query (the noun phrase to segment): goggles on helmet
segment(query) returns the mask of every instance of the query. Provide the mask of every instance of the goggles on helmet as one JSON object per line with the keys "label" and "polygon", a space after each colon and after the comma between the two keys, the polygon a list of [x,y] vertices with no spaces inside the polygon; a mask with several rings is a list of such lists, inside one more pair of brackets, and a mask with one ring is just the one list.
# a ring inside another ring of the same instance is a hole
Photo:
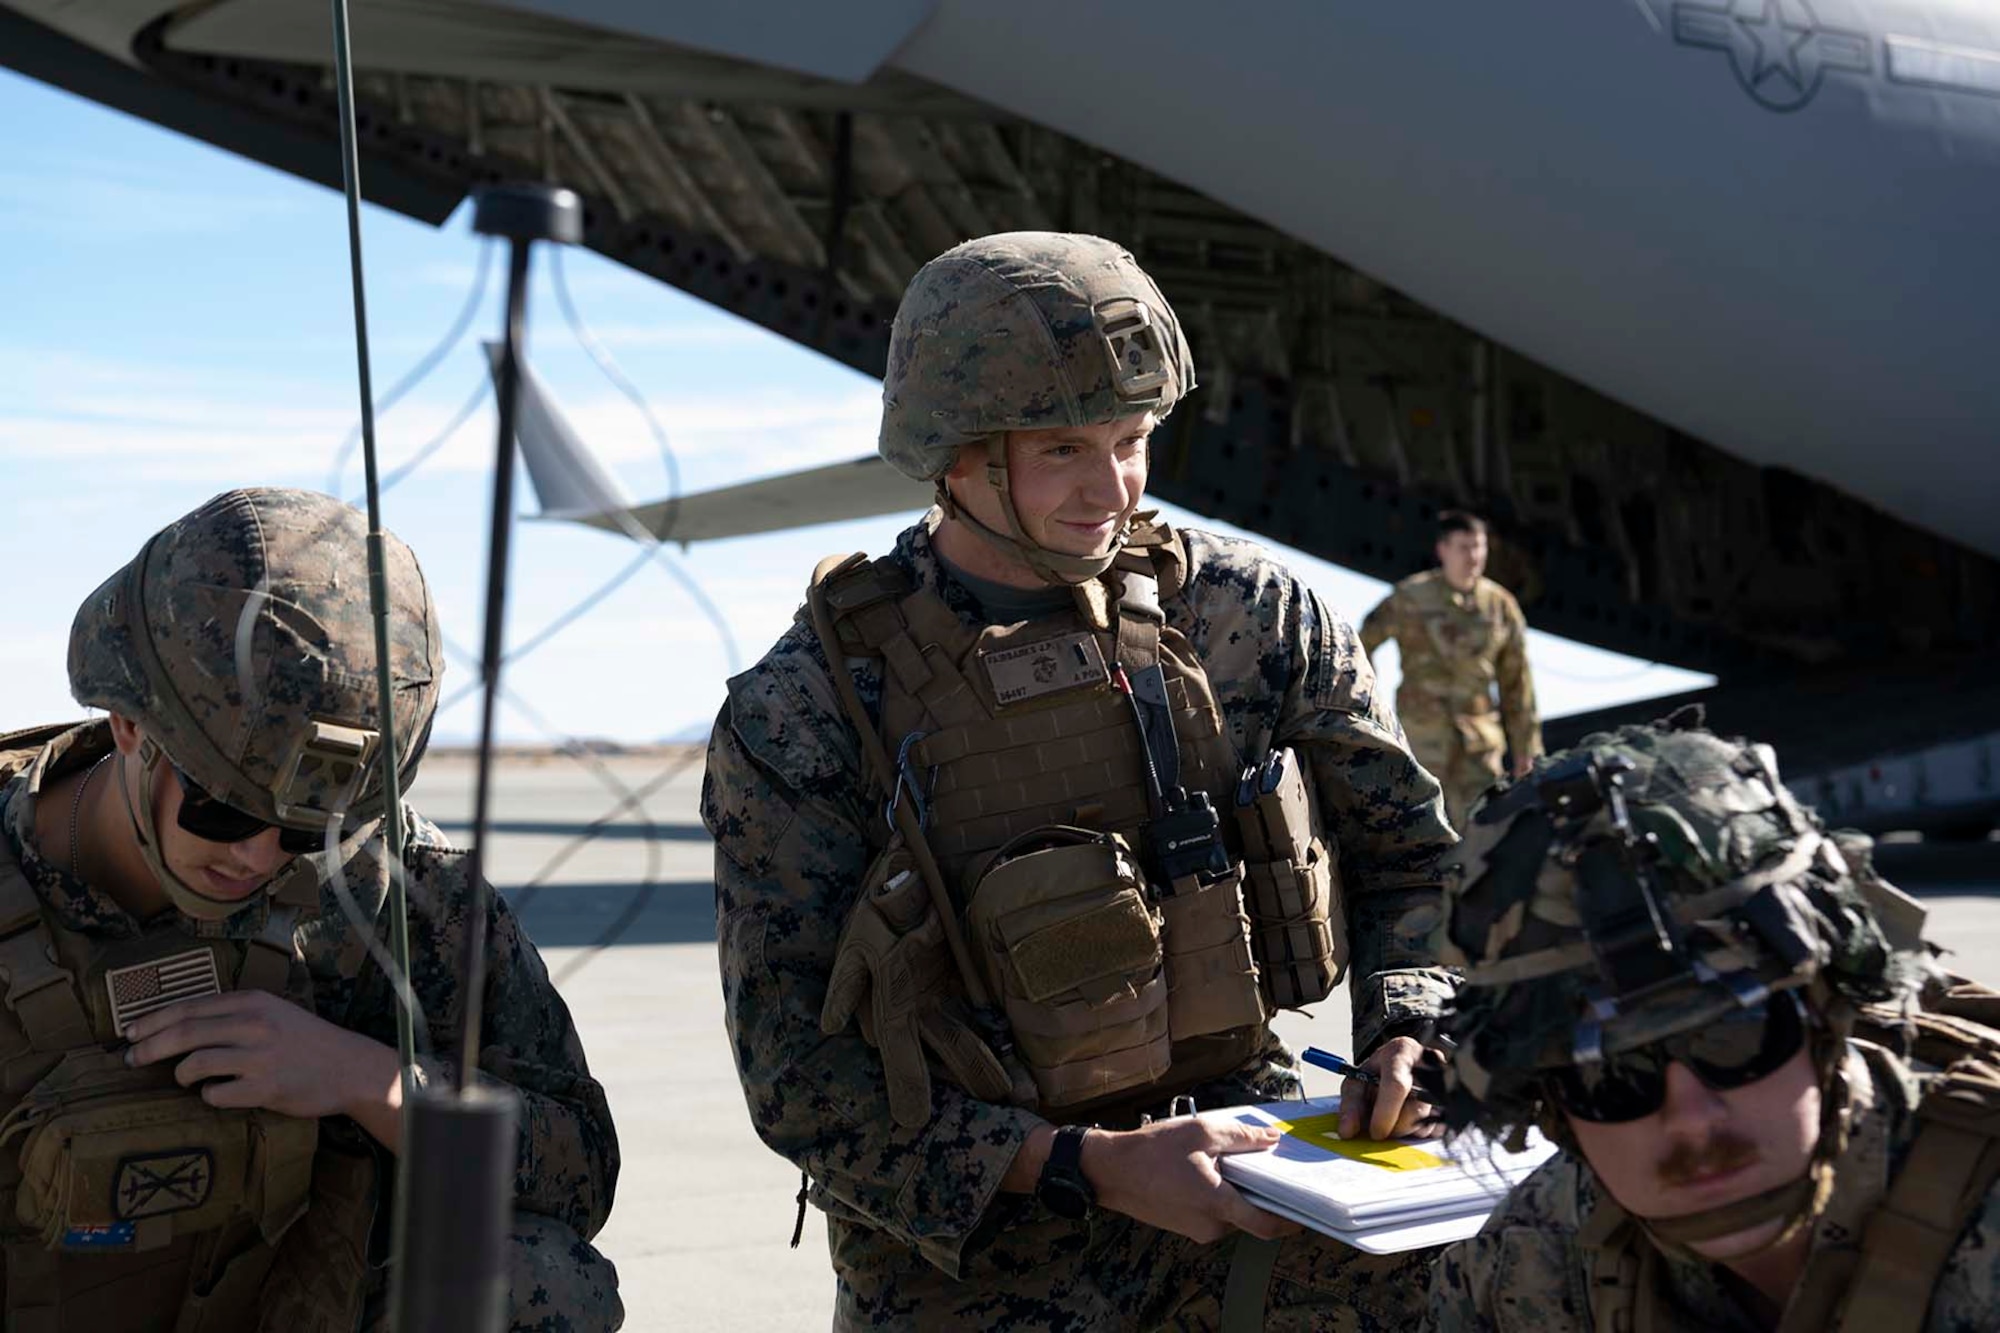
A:
{"label": "goggles on helmet", "polygon": [[1554,1101],[1576,1119],[1597,1123],[1620,1123],[1640,1119],[1659,1111],[1665,1101],[1667,1065],[1680,1062],[1712,1091],[1731,1091],[1766,1078],[1793,1058],[1804,1045],[1806,1026],[1803,1008],[1795,994],[1786,990],[1758,1003],[1729,1012],[1704,1026],[1585,1064],[1568,1066],[1550,1073],[1549,1084]]}
{"label": "goggles on helmet", "polygon": [[[250,839],[273,827],[278,828],[280,849],[290,854],[305,854],[324,850],[328,842],[324,830],[302,829],[272,824],[215,798],[197,783],[178,765],[168,761],[183,792],[177,822],[182,830],[204,840],[225,843],[236,843]],[[353,828],[343,829],[343,838],[352,835]]]}

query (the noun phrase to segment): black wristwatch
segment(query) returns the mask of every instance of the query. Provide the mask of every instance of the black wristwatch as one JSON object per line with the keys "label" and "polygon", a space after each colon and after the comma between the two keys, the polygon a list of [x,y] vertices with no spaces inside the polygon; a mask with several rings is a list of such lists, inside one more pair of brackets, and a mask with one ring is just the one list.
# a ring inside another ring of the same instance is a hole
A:
{"label": "black wristwatch", "polygon": [[1059,1128],[1037,1182],[1035,1193],[1037,1200],[1057,1216],[1073,1221],[1087,1218],[1096,1202],[1095,1191],[1081,1170],[1080,1160],[1083,1141],[1091,1127],[1070,1125]]}

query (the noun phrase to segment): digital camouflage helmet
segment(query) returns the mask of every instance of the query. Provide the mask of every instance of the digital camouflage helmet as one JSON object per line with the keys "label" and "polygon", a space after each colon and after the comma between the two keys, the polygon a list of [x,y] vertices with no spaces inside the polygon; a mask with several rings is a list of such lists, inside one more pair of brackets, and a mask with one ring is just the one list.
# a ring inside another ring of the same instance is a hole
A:
{"label": "digital camouflage helmet", "polygon": [[[171,874],[160,855],[153,800],[165,764],[179,769],[210,797],[265,823],[331,837],[351,835],[383,814],[380,720],[364,516],[330,496],[288,488],[226,492],[154,535],[133,560],[85,599],[73,623],[67,659],[71,690],[78,702],[122,715],[141,727],[141,801],[128,807],[146,861],[180,911],[196,919],[220,920],[245,904],[208,897]],[[403,753],[398,769],[407,785],[427,743],[442,671],[440,629],[422,572],[407,546],[384,535],[395,733]],[[266,888],[275,894],[292,876],[313,873],[313,858],[301,857]]]}
{"label": "digital camouflage helmet", "polygon": [[[939,505],[1052,583],[1080,584],[1104,572],[1124,540],[1123,534],[1098,558],[1056,553],[1033,543],[1023,531],[1007,484],[1006,431],[1094,426],[1150,410],[1162,418],[1196,385],[1192,362],[1179,321],[1155,284],[1126,249],[1096,236],[1017,231],[971,240],[931,260],[913,277],[894,319],[885,375],[879,453],[911,479],[936,482]],[[997,490],[1009,532],[996,532],[957,508],[945,487],[944,476],[968,445],[986,448],[988,482]]]}
{"label": "digital camouflage helmet", "polygon": [[1822,1092],[1822,1131],[1807,1175],[1763,1196],[1647,1227],[1666,1244],[1729,1234],[1780,1216],[1792,1219],[1787,1235],[1822,1206],[1845,1133],[1839,1059],[1858,1006],[1896,998],[1926,975],[1923,958],[1890,945],[1870,900],[1895,891],[1854,870],[1814,816],[1782,786],[1770,747],[1725,740],[1699,728],[1699,711],[1685,710],[1663,723],[1591,735],[1573,750],[1544,759],[1519,783],[1491,790],[1473,809],[1447,890],[1440,958],[1466,972],[1443,1030],[1455,1041],[1443,1113],[1452,1129],[1475,1125],[1497,1137],[1537,1124],[1561,1140],[1567,1132],[1548,1095],[1551,1074],[1569,1068],[1586,1080],[1606,1058],[1708,1026],[1724,1015],[1789,990],[1805,1001]]}

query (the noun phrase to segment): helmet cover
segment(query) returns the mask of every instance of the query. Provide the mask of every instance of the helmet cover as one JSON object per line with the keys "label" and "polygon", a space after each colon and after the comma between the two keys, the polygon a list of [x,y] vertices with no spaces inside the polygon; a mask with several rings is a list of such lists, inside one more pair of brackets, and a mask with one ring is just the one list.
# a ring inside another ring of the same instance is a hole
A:
{"label": "helmet cover", "polygon": [[[349,830],[383,813],[380,718],[364,516],[351,506],[313,491],[269,488],[226,492],[166,527],[84,601],[73,622],[67,660],[72,693],[79,703],[116,712],[136,722],[178,767],[215,798],[273,824],[320,830],[337,814]],[[407,545],[384,534],[395,733],[406,787],[427,743],[442,676],[441,631],[423,574]]]}
{"label": "helmet cover", "polygon": [[1012,430],[1092,426],[1150,410],[1163,418],[1195,385],[1193,365],[1179,321],[1154,282],[1125,248],[1093,235],[1014,231],[968,241],[926,263],[909,284],[893,323],[884,382],[879,453],[911,479],[936,481],[951,468],[962,448]]}

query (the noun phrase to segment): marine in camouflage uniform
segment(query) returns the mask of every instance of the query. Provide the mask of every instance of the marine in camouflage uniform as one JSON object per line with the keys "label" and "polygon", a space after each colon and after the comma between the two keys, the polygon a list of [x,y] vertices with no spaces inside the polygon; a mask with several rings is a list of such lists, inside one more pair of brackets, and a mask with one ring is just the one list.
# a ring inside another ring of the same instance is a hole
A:
{"label": "marine in camouflage uniform", "polygon": [[[328,777],[286,779],[276,768],[314,749],[298,742],[315,718],[336,717],[364,729],[378,716],[362,516],[332,498],[295,490],[231,491],[168,527],[84,604],[71,638],[72,690],[143,732],[134,754],[115,744],[113,718],[0,738],[0,845],[38,899],[48,929],[93,949],[176,948],[175,940],[278,941],[293,960],[286,994],[324,1022],[380,1044],[394,1064],[396,995],[377,958],[387,958],[388,907],[378,757],[337,793]],[[513,1330],[601,1330],[623,1322],[613,1266],[587,1243],[608,1217],[619,1167],[618,1145],[602,1087],[590,1077],[580,1040],[536,950],[498,895],[488,896],[482,1075],[514,1088],[522,1099],[510,1249]],[[176,1303],[123,1300],[114,1312],[64,1296],[62,1327],[310,1330],[386,1326],[388,1220],[396,1157],[346,1116],[321,1120],[311,1206],[282,1233],[260,1295],[232,1290],[232,1304],[191,1325]],[[430,821],[405,805],[411,982],[422,1013],[418,1059],[426,1082],[452,1079],[465,1001],[460,973],[470,891],[467,862]],[[284,827],[307,833],[333,852],[281,857],[271,883],[233,903],[215,895],[170,847],[218,846],[163,823],[165,788],[177,783],[182,808],[197,800],[186,775],[252,825],[274,822],[273,791],[294,802]],[[442,666],[439,629],[421,573],[407,547],[386,539],[401,777],[408,782],[427,744]],[[135,834],[171,906],[137,914],[107,884],[115,878],[113,844]],[[97,1254],[62,1255],[61,1290],[87,1290]],[[360,1173],[326,1171],[329,1160],[363,1163]],[[345,809],[353,817],[329,829],[325,811]],[[146,1020],[156,1027],[175,1018],[171,1007]]]}
{"label": "marine in camouflage uniform", "polygon": [[[716,910],[728,1029],[756,1133],[810,1177],[810,1202],[827,1213],[840,1328],[1192,1329],[1217,1327],[1236,1242],[1201,1243],[1106,1209],[1068,1221],[1031,1195],[1000,1188],[1043,1116],[1004,1098],[980,1098],[947,1078],[928,1078],[911,1124],[885,1088],[884,1060],[861,1030],[827,1024],[829,978],[883,834],[883,804],[820,637],[806,611],[756,666],[733,680],[711,739],[703,797],[703,820],[716,840]],[[1199,531],[1183,531],[1185,580],[1163,603],[1166,631],[1185,634],[1213,686],[1226,739],[1240,765],[1288,744],[1308,760],[1320,813],[1339,841],[1357,1053],[1428,1028],[1451,986],[1428,952],[1426,914],[1437,914],[1436,858],[1450,842],[1435,784],[1412,760],[1351,629],[1259,546]],[[1005,460],[980,434],[1121,418],[1090,336],[1090,298],[1137,289],[1154,308],[1151,326],[1176,339],[1171,313],[1126,254],[1096,238],[1025,233],[970,242],[929,265],[904,298],[886,380],[882,454],[909,475],[939,481],[961,447]],[[1278,1246],[1265,1328],[1399,1330],[1414,1321],[1422,1298],[1424,1255],[1369,1257],[1312,1234]],[[939,554],[951,493],[940,483],[941,506],[898,537],[888,573],[935,596],[966,632],[994,621],[975,584]],[[1264,1027],[1253,1056],[1192,1092],[1200,1107],[1218,1107],[1300,1095],[1295,1059]],[[1091,560],[1030,547],[1009,501],[1005,526],[1046,584],[1079,583],[1091,576]],[[873,720],[889,686],[879,657],[841,663]],[[1067,372],[1059,389],[1037,395],[1052,348]],[[935,351],[951,368],[929,380],[910,363]]]}
{"label": "marine in camouflage uniform", "polygon": [[1992,1014],[1992,993],[1941,976],[1920,938],[1922,908],[1874,876],[1862,839],[1835,841],[1780,786],[1772,752],[1707,734],[1691,709],[1663,724],[1592,736],[1476,808],[1463,845],[1464,873],[1449,891],[1444,952],[1469,968],[1446,1029],[1461,1041],[1450,1068],[1445,1118],[1502,1137],[1537,1123],[1565,1149],[1515,1190],[1476,1237],[1447,1249],[1435,1272],[1433,1328],[1548,1333],[1788,1330],[1957,1333],[2000,1327],[2000,1034],[1951,1013]]}
{"label": "marine in camouflage uniform", "polygon": [[1371,657],[1389,639],[1398,644],[1402,672],[1395,705],[1413,754],[1441,781],[1450,820],[1459,828],[1477,795],[1502,775],[1502,751],[1512,753],[1517,772],[1542,751],[1537,704],[1526,652],[1526,623],[1517,601],[1505,587],[1483,576],[1488,538],[1483,520],[1449,511],[1440,517],[1438,553],[1445,566],[1405,578],[1362,620],[1360,640]]}

